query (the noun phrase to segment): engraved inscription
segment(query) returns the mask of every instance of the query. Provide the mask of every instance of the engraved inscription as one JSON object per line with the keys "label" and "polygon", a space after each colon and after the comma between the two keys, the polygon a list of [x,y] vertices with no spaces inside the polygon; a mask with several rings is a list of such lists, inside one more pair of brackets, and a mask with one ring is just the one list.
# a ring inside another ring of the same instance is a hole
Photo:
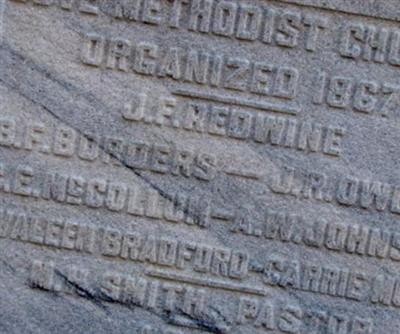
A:
{"label": "engraved inscription", "polygon": [[343,268],[323,266],[284,259],[279,257],[271,257],[265,260],[264,279],[265,284],[288,289],[300,290],[358,301],[368,300],[374,304],[397,307],[400,306],[399,299],[400,287],[399,280],[391,275],[382,274],[374,276],[370,275],[363,271],[355,271]]}
{"label": "engraved inscription", "polygon": [[[341,145],[342,139],[345,135],[345,129],[333,126],[324,126],[318,123],[304,122],[278,116],[269,116],[226,106],[221,106],[214,103],[189,101],[185,103],[180,103],[174,98],[164,96],[152,100],[145,94],[140,94],[135,100],[127,104],[122,111],[122,116],[125,120],[133,122],[142,122],[146,124],[152,124],[162,127],[169,127],[199,133],[205,133],[215,136],[247,141],[306,152],[321,153],[330,156],[339,156],[341,152]],[[157,113],[150,113],[155,109]]]}
{"label": "engraved inscription", "polygon": [[74,9],[81,13],[85,14],[94,15],[98,15],[99,11],[99,5],[98,7],[99,1],[97,0],[9,0],[11,1],[23,3],[31,3],[36,6],[42,6],[46,7],[53,6],[57,6],[64,10],[70,10]]}
{"label": "engraved inscription", "polygon": [[[98,15],[100,11],[117,20],[121,20],[131,23],[141,23],[203,34],[209,34],[223,38],[232,38],[241,41],[258,41],[264,44],[285,48],[298,48],[312,52],[316,50],[321,36],[328,25],[328,20],[320,16],[302,13],[298,10],[284,10],[263,6],[230,1],[204,0],[177,0],[169,1],[149,0],[117,1],[108,6],[100,1],[96,0],[89,1],[67,0],[34,0],[32,4],[46,6],[57,6],[65,10],[77,10],[82,13]],[[28,3],[33,1],[25,0],[12,0],[16,2]]]}
{"label": "engraved inscription", "polygon": [[129,185],[124,183],[100,178],[87,178],[82,176],[53,173],[43,174],[36,171],[31,166],[25,165],[19,166],[15,169],[8,169],[0,163],[0,191],[34,199],[41,199],[55,203],[62,203],[67,205],[80,206],[94,209],[103,208],[111,212],[121,212],[135,216],[144,216],[155,219],[165,219],[172,222],[184,222],[189,225],[198,225],[202,227],[208,226],[210,214],[210,204],[208,200],[197,196],[193,197],[178,193],[164,198],[157,190],[143,188],[134,184]]}
{"label": "engraved inscription", "polygon": [[[325,308],[317,310],[305,307],[294,302],[283,303],[274,300],[243,296],[235,298],[233,302],[235,311],[233,315],[228,315],[228,304],[223,305],[219,314],[224,314],[224,322],[219,322],[211,315],[215,308],[211,305],[215,296],[204,289],[190,287],[185,284],[173,283],[112,271],[101,273],[86,270],[78,266],[63,267],[53,262],[45,262],[41,260],[33,260],[31,267],[29,281],[30,287],[71,295],[75,294],[84,297],[89,294],[104,302],[119,303],[131,307],[147,309],[163,314],[174,312],[181,314],[182,318],[175,318],[172,323],[177,327],[207,330],[218,329],[218,333],[227,333],[240,328],[250,327],[254,330],[260,330],[265,333],[273,330],[277,333],[314,333],[329,334],[337,332],[345,334],[372,334],[374,327],[372,319],[358,316],[353,317],[334,310]],[[152,325],[139,324],[139,333],[164,333],[164,329],[159,329]],[[191,322],[196,319],[201,320],[202,326],[197,322]],[[175,333],[168,330],[168,334]]]}
{"label": "engraved inscription", "polygon": [[290,195],[302,199],[322,201],[330,203],[334,202],[346,207],[355,207],[378,212],[389,212],[395,214],[400,214],[400,189],[398,185],[381,182],[377,180],[365,180],[350,176],[342,175],[337,178],[321,173],[310,171],[304,171],[296,169],[292,167],[286,166],[277,177],[275,177],[270,187],[273,192],[277,194]]}
{"label": "engraved inscription", "polygon": [[267,240],[274,240],[286,243],[292,243],[298,245],[304,245],[313,249],[318,249],[325,250],[337,253],[380,259],[388,259],[395,262],[400,261],[400,233],[382,228],[375,228],[359,225],[361,224],[346,224],[343,222],[335,222],[329,217],[323,217],[313,220],[282,210],[281,211],[266,209],[264,221],[260,222],[239,211],[235,216],[234,223],[231,228],[231,232],[251,237],[260,238]]}
{"label": "engraved inscription", "polygon": [[394,66],[400,66],[400,29],[392,29],[365,24],[358,22],[350,22],[344,26],[341,36],[339,51],[341,56],[347,58],[369,62],[380,63],[387,63]]}
{"label": "engraved inscription", "polygon": [[[315,311],[303,310],[300,306],[288,304],[284,305],[279,305],[268,300],[264,300],[246,297],[241,297],[239,302],[236,321],[239,326],[249,324],[256,330],[260,330],[267,332],[273,330],[282,333],[336,333],[338,328],[340,328],[340,333],[347,334],[373,334],[373,324],[372,319],[367,319],[359,317],[350,318],[347,314],[336,314],[326,310]],[[302,331],[304,325],[307,325],[307,331]]]}
{"label": "engraved inscription", "polygon": [[87,226],[63,220],[49,219],[4,209],[1,212],[1,237],[28,243],[90,254],[99,254],[104,257],[156,265],[166,268],[172,268],[182,272],[190,269],[195,272],[237,280],[241,280],[247,277],[249,269],[249,255],[245,252],[215,247],[193,242],[175,240],[136,233],[123,233],[119,230],[109,228],[105,229],[93,226]]}
{"label": "engraved inscription", "polygon": [[[368,301],[376,305],[399,307],[400,282],[395,275],[381,274],[375,275],[347,268],[290,260],[274,255],[264,256],[262,267],[252,264],[252,258],[250,254],[236,250],[214,247],[194,242],[182,241],[136,233],[123,233],[115,229],[105,229],[92,226],[82,226],[57,220],[52,221],[37,217],[30,217],[23,213],[16,213],[3,209],[1,220],[1,237],[23,242],[92,254],[97,254],[107,259],[117,258],[132,262],[150,264],[184,273],[188,271],[235,281],[247,280],[254,273],[261,276],[264,285],[288,289],[299,290],[357,301]],[[159,271],[150,269],[144,272],[150,277],[194,285],[199,285],[211,288],[262,296],[266,294],[261,288],[241,286],[227,281],[217,281],[187,276],[164,270]],[[53,286],[51,271],[42,265],[37,265],[37,270],[46,271],[44,276],[49,287]],[[80,277],[85,277],[85,273],[74,273]],[[38,275],[38,281],[44,275]]]}
{"label": "engraved inscription", "polygon": [[77,158],[83,161],[92,163],[99,161],[107,165],[119,166],[123,165],[140,170],[147,170],[157,173],[183,176],[188,178],[192,177],[199,180],[208,181],[215,177],[217,170],[221,165],[213,155],[194,151],[186,148],[180,149],[172,144],[160,144],[141,141],[132,141],[122,137],[100,136],[93,134],[89,136],[84,136],[72,128],[64,126],[50,127],[40,122],[25,123],[19,122],[12,118],[0,118],[0,146],[27,151],[33,151],[56,156],[62,158]]}
{"label": "engraved inscription", "polygon": [[395,0],[376,1],[315,0],[0,0],[0,333],[24,333],[71,332],[161,334],[264,334],[371,334],[398,333],[400,301],[400,230],[397,225],[400,212],[399,157],[400,80],[397,71],[400,65],[400,12]]}
{"label": "engraved inscription", "polygon": [[320,72],[317,76],[317,80],[319,85],[316,89],[316,94],[313,102],[318,105],[323,104],[336,109],[352,110],[358,113],[368,115],[377,115],[383,117],[390,117],[399,101],[399,93],[400,87],[387,83],[381,83],[371,80],[359,81],[351,77],[339,76],[334,76],[330,77],[324,72]]}
{"label": "engraved inscription", "polygon": [[[196,317],[202,316],[206,305],[208,296],[204,290],[184,286],[177,284],[162,283],[144,278],[125,275],[110,271],[102,274],[100,278],[99,288],[102,299],[125,304],[132,304],[138,307],[149,308],[153,309],[162,308],[159,311],[175,312],[177,308],[183,308],[182,311],[186,314]],[[69,268],[64,272],[60,271],[53,262],[49,263],[37,260],[34,260],[31,267],[31,271],[29,279],[29,283],[32,287],[67,294],[82,294],[82,290],[90,289],[89,275],[89,271],[75,266]]]}
{"label": "engraved inscription", "polygon": [[135,43],[120,37],[108,39],[101,35],[89,34],[84,37],[81,56],[81,61],[85,64],[99,67],[161,78],[168,78],[183,83],[195,83],[214,88],[222,88],[232,91],[242,91],[254,94],[270,96],[286,99],[292,99],[296,98],[299,79],[299,71],[291,67],[278,66],[272,63],[262,62],[255,62],[245,58],[230,57],[222,54],[216,54],[194,49],[187,50],[179,47],[166,47],[147,41],[142,41]]}

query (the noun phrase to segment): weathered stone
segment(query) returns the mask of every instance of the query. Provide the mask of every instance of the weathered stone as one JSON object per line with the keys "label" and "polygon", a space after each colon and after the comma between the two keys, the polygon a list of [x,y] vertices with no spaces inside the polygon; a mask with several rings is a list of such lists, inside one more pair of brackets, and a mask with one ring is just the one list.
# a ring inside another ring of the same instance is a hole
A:
{"label": "weathered stone", "polygon": [[397,270],[400,260],[400,208],[399,129],[400,7],[397,0],[374,1],[370,0],[114,0],[0,0],[0,333],[139,333],[143,334],[220,333],[373,334],[397,333],[400,323],[400,275]]}

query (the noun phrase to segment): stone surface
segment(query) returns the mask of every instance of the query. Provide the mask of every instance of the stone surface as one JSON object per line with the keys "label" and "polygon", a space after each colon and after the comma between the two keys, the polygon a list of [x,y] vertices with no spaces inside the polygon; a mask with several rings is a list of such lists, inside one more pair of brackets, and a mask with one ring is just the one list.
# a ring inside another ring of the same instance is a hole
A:
{"label": "stone surface", "polygon": [[400,237],[399,102],[400,30],[398,1],[293,0],[271,1],[165,0],[119,1],[49,0],[1,1],[0,11],[0,333],[139,333],[143,334],[218,333],[375,334],[398,333],[400,298]]}

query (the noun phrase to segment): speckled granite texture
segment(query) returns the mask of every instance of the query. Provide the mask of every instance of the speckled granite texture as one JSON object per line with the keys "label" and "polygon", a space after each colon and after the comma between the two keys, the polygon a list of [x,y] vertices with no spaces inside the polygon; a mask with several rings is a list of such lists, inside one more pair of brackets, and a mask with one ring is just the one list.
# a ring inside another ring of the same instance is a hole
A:
{"label": "speckled granite texture", "polygon": [[325,334],[382,334],[398,332],[400,299],[400,206],[399,131],[400,7],[398,1],[346,0],[114,0],[0,0],[0,333],[71,334],[133,333],[146,334],[254,334],[262,333]]}

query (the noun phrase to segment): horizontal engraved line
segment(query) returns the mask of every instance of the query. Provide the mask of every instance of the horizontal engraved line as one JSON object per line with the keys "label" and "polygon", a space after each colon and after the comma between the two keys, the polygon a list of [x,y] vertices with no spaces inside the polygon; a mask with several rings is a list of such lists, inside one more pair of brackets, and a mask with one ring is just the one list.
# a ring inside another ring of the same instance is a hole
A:
{"label": "horizontal engraved line", "polygon": [[224,96],[217,94],[208,93],[195,91],[188,89],[178,89],[172,92],[172,94],[179,96],[199,99],[206,100],[239,106],[248,107],[261,110],[287,114],[293,115],[297,115],[299,113],[299,109],[295,107],[283,106],[276,104],[271,103],[259,102],[251,100],[238,98],[231,96]]}
{"label": "horizontal engraved line", "polygon": [[337,8],[325,6],[317,4],[304,3],[299,1],[300,0],[274,0],[277,2],[293,5],[294,6],[317,9],[323,10],[329,12],[333,12],[363,17],[378,19],[391,22],[396,22],[396,23],[400,22],[400,18],[392,17],[386,16],[388,15],[383,13],[379,14],[380,13],[376,14],[363,13],[355,11],[351,11],[344,8]]}
{"label": "horizontal engraved line", "polygon": [[262,178],[262,176],[254,172],[248,172],[246,173],[238,170],[230,169],[226,169],[224,172],[228,175],[245,178],[253,179],[258,180]]}
{"label": "horizontal engraved line", "polygon": [[261,296],[267,296],[267,291],[259,289],[240,285],[227,283],[223,282],[206,280],[190,277],[183,275],[162,271],[154,270],[148,270],[144,272],[146,275],[151,277],[165,279],[171,281],[177,281],[182,283],[186,283],[194,285],[206,287],[214,289],[222,289],[235,292],[240,292],[245,294],[249,294]]}
{"label": "horizontal engraved line", "polygon": [[[207,333],[209,333],[208,329],[204,328],[194,321],[186,318],[182,316],[173,314],[170,318],[172,325],[179,327],[187,328],[189,329],[193,329]],[[223,332],[229,332],[230,329],[231,328],[224,324],[218,324],[218,329]]]}
{"label": "horizontal engraved line", "polygon": [[226,221],[230,221],[234,219],[234,214],[231,214],[230,211],[226,210],[227,209],[214,208],[211,213],[211,218]]}

